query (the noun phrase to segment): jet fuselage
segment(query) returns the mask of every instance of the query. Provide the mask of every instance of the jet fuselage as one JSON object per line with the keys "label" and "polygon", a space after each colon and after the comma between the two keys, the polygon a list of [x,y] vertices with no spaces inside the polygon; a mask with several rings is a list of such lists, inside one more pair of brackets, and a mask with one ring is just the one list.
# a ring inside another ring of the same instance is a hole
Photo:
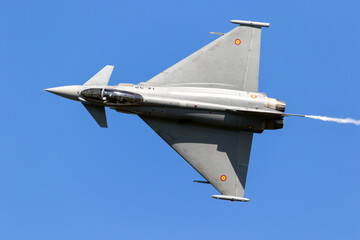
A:
{"label": "jet fuselage", "polygon": [[50,89],[49,90],[59,95],[88,104],[104,106],[109,107],[119,112],[163,118],[172,119],[181,123],[189,123],[205,125],[210,125],[215,127],[236,129],[246,131],[260,133],[266,129],[278,129],[283,127],[283,113],[285,109],[285,103],[281,101],[268,97],[263,93],[232,90],[211,88],[189,87],[163,87],[127,84],[120,84],[115,86],[69,86]]}

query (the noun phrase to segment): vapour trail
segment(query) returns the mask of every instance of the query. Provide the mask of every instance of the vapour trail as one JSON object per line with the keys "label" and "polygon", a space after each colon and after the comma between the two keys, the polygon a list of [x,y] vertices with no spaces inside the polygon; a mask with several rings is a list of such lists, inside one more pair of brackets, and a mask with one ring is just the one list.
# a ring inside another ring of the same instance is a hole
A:
{"label": "vapour trail", "polygon": [[306,115],[304,116],[308,118],[316,119],[329,122],[333,122],[345,124],[354,124],[358,126],[360,125],[360,120],[358,120],[350,118],[336,118],[324,116]]}

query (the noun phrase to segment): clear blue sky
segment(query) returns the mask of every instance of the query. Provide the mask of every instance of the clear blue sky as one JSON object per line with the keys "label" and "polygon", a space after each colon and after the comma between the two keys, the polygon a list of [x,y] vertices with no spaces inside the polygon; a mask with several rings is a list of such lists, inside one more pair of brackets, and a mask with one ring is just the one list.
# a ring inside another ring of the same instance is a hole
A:
{"label": "clear blue sky", "polygon": [[145,81],[215,39],[208,31],[225,32],[235,27],[228,20],[236,19],[271,22],[270,29],[263,29],[260,71],[260,91],[287,102],[287,112],[360,118],[359,103],[360,28],[359,23],[360,2],[356,1],[161,1],[73,1],[3,1],[0,10],[0,63],[2,111],[0,121],[0,239],[30,239],[39,240],[60,239],[328,239],[360,239],[360,150],[359,141],[360,127],[322,122],[310,119],[288,118],[282,130],[264,132],[254,138],[246,191],[244,195],[252,200],[248,204],[216,200],[209,197],[218,192],[210,186],[192,183],[201,177],[146,125],[137,117],[108,111],[109,129],[100,129],[81,104],[44,92],[44,88],[83,83],[108,63],[116,66],[109,84]]}

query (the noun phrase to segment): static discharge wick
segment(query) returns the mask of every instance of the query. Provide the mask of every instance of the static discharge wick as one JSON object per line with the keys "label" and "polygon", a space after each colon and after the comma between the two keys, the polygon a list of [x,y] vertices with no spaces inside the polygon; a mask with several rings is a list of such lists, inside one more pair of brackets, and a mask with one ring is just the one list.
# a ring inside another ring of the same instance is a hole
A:
{"label": "static discharge wick", "polygon": [[304,116],[308,118],[316,119],[329,122],[333,122],[345,124],[354,124],[358,126],[360,126],[360,120],[353,119],[351,118],[336,118],[324,116],[306,115]]}

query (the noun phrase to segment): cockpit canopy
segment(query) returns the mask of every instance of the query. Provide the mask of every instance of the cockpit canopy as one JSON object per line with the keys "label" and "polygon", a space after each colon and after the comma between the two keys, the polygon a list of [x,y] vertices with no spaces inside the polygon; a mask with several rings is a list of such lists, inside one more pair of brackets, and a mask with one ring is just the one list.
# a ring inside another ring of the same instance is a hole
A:
{"label": "cockpit canopy", "polygon": [[103,95],[104,96],[102,97],[107,99],[105,101],[109,103],[124,104],[128,105],[139,104],[143,102],[143,97],[139,94],[134,93],[130,92],[113,89],[104,89]]}
{"label": "cockpit canopy", "polygon": [[87,89],[82,91],[80,95],[85,99],[90,101],[94,101],[101,102],[102,100],[102,90],[104,89],[98,88],[90,88],[92,89]]}
{"label": "cockpit canopy", "polygon": [[130,105],[141,104],[143,101],[143,97],[139,94],[125,91],[116,89],[100,88],[92,88],[81,91],[81,95],[85,100],[91,101],[100,102],[104,104],[115,105]]}

